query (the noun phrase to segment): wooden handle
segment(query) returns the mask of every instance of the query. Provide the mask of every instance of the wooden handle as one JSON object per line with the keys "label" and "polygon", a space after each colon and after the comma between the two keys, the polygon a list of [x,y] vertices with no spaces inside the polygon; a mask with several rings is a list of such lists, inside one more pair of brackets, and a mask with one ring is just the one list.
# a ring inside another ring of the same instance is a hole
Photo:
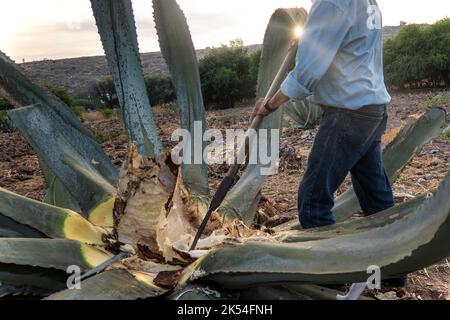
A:
{"label": "wooden handle", "polygon": [[[287,55],[280,68],[267,93],[264,99],[264,104],[268,102],[277,92],[280,88],[283,82],[286,78],[288,74],[295,64],[295,61],[298,48],[298,42],[289,48]],[[261,127],[264,117],[259,115],[254,117],[245,135],[245,144],[239,149],[238,154],[238,159],[242,159],[242,152],[245,152],[244,157],[245,159],[247,156],[246,152],[250,149],[247,148],[248,142],[249,137],[253,130],[257,130]],[[228,171],[227,176],[234,177],[238,172],[241,164],[233,164]]]}

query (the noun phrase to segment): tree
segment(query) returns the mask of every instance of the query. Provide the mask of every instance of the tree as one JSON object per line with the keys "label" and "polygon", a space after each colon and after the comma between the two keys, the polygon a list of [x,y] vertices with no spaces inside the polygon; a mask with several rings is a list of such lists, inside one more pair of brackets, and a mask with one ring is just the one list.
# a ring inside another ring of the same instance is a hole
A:
{"label": "tree", "polygon": [[253,63],[246,50],[241,39],[231,40],[229,45],[222,45],[222,47],[213,49],[201,60],[199,64],[203,95],[206,103],[208,107],[217,106],[223,108],[233,108],[236,102],[246,98],[254,97],[256,85],[255,70],[258,58],[253,56]]}
{"label": "tree", "polygon": [[251,81],[254,85],[255,91],[256,89],[256,85],[258,81],[258,76],[260,64],[261,59],[262,49],[258,49],[253,52],[249,54],[250,62],[250,71]]}
{"label": "tree", "polygon": [[92,87],[91,92],[91,97],[100,101],[104,106],[109,108],[113,108],[117,107],[119,103],[118,100],[114,83],[111,77],[107,77],[99,81]]}
{"label": "tree", "polygon": [[450,62],[450,19],[444,19],[430,26],[418,25],[408,25],[394,38],[386,41],[384,52],[386,80],[388,84],[403,88],[407,86],[411,88],[422,87],[424,82],[428,82],[428,86],[440,86],[443,82],[447,87],[449,84]]}
{"label": "tree", "polygon": [[176,94],[170,77],[158,76],[149,76],[145,78],[145,82],[151,105],[154,106],[172,102],[176,100]]}

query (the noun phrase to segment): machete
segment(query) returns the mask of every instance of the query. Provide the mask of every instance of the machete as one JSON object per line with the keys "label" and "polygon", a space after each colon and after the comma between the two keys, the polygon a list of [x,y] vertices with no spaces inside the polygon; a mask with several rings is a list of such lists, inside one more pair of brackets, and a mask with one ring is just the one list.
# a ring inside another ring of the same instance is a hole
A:
{"label": "machete", "polygon": [[[241,166],[238,162],[230,166],[230,168],[217,190],[210,204],[210,206],[200,226],[192,244],[190,250],[195,250],[196,246],[206,227],[214,211],[219,208],[232,186]],[[289,72],[295,64],[295,60],[298,48],[299,41],[293,40],[286,57],[268,91],[264,99],[263,104],[264,106],[274,96],[281,86],[282,83],[286,78]],[[247,159],[249,152],[250,154],[249,145],[250,135],[255,131],[256,131],[260,128],[264,118],[263,116],[257,116],[253,118],[250,126],[245,134],[245,141],[242,147],[239,149],[237,159]]]}

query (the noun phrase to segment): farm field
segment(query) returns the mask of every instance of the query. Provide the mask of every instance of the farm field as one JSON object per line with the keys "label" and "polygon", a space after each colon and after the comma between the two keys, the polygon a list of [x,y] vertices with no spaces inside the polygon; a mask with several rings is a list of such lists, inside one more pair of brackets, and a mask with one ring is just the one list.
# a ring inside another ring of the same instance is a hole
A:
{"label": "farm field", "polygon": [[[298,185],[306,167],[309,152],[317,129],[307,130],[285,129],[281,140],[280,173],[269,178],[262,191],[263,200],[260,205],[256,223],[270,228],[297,217],[296,202]],[[46,187],[42,173],[39,168],[38,160],[32,149],[17,131],[16,133],[0,133],[0,187],[37,200],[42,200]],[[408,165],[394,186],[396,201],[400,203],[420,194],[433,192],[450,168],[450,143],[443,136],[428,143],[418,156]],[[450,299],[450,263],[448,260],[410,275],[408,285],[405,289],[391,288],[383,288],[382,292],[376,293],[378,299]],[[434,92],[392,93],[393,100],[389,108],[390,117],[387,132],[382,143],[386,144],[393,139],[400,128],[408,122],[410,118],[424,111],[430,98],[439,95],[443,97],[443,107],[450,116],[450,91]],[[98,112],[83,114],[85,124],[92,132],[116,166],[121,166],[127,154],[127,139],[121,120],[117,117],[105,118]],[[219,129],[245,128],[251,113],[253,104],[250,100],[234,109],[207,112],[208,127]],[[170,135],[179,125],[178,111],[173,108],[156,107],[154,113],[164,145],[168,148],[173,147],[174,143],[170,141]],[[227,165],[217,165],[210,168],[210,188],[214,191],[227,171]],[[341,194],[351,184],[347,181],[339,191]]]}

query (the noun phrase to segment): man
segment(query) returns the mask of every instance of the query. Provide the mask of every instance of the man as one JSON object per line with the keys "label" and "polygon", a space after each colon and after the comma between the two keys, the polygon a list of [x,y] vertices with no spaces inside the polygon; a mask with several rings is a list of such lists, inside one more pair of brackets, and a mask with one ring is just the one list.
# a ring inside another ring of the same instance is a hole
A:
{"label": "man", "polygon": [[376,0],[316,0],[313,4],[298,51],[296,67],[289,75],[276,95],[264,106],[261,101],[257,101],[254,114],[265,116],[273,112],[290,99],[304,99],[310,95],[312,101],[324,108],[324,115],[310,155],[308,166],[298,192],[298,206],[300,221],[304,228],[314,228],[334,224],[335,219],[331,211],[334,205],[333,196],[350,171],[354,188],[363,212],[368,216],[394,206],[392,189],[382,162],[381,137],[386,129],[387,117],[386,106],[391,99],[385,87],[383,71],[383,48],[381,16]]}

